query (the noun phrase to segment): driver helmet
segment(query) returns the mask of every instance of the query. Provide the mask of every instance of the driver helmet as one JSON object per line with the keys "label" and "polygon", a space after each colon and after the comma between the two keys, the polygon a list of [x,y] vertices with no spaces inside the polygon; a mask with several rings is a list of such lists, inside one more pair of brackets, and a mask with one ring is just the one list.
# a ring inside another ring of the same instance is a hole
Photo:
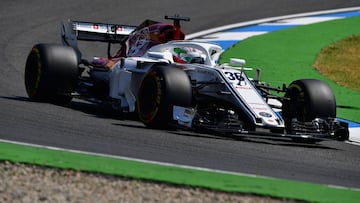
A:
{"label": "driver helmet", "polygon": [[185,47],[181,48],[175,47],[174,50],[175,56],[179,58],[185,63],[197,63],[204,64],[206,58],[204,54],[200,51],[194,48],[189,47]]}

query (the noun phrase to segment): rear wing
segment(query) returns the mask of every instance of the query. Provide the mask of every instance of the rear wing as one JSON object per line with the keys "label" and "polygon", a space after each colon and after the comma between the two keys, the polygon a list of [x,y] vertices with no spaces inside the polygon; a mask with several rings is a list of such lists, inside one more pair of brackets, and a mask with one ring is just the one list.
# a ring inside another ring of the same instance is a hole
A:
{"label": "rear wing", "polygon": [[70,46],[77,49],[77,40],[94,41],[104,42],[111,43],[120,43],[126,40],[130,33],[136,29],[136,26],[113,24],[99,23],[87,22],[73,21],[69,20],[68,22],[62,24],[61,31],[62,43],[65,45]]}

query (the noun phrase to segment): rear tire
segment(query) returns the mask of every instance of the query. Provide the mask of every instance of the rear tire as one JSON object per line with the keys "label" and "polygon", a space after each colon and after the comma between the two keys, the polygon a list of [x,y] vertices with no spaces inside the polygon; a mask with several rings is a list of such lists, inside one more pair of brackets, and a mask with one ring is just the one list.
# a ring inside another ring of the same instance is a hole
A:
{"label": "rear tire", "polygon": [[171,121],[173,121],[173,107],[174,105],[186,107],[191,106],[192,100],[192,90],[190,80],[187,74],[183,70],[167,65],[156,65],[152,67],[144,78],[139,89],[137,100],[137,112],[140,120],[147,126],[153,128],[166,128]]}
{"label": "rear tire", "polygon": [[49,44],[38,44],[33,47],[28,56],[25,69],[25,87],[28,95],[31,100],[45,102],[51,102],[59,104],[65,104],[71,101],[72,98],[70,94],[75,90],[77,84],[78,72],[78,60],[76,52],[73,48],[65,46]]}
{"label": "rear tire", "polygon": [[291,122],[294,117],[301,122],[307,122],[311,121],[316,118],[326,119],[329,118],[336,118],[336,104],[335,97],[332,91],[328,85],[322,81],[314,79],[304,79],[302,80],[297,80],[291,83],[288,88],[286,92],[285,97],[290,99],[284,102],[282,111],[282,115],[285,121],[285,127],[287,131],[291,131]]}

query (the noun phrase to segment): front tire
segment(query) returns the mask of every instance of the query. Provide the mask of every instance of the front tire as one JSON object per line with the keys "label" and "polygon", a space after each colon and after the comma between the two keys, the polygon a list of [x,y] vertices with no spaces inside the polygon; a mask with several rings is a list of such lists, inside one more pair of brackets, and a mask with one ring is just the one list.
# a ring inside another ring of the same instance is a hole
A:
{"label": "front tire", "polygon": [[174,105],[187,107],[192,105],[192,90],[190,80],[185,71],[169,65],[156,65],[150,69],[144,78],[139,89],[137,100],[137,112],[140,120],[147,126],[153,128],[166,128],[172,120],[173,110]]}
{"label": "front tire", "polygon": [[335,97],[332,91],[328,85],[322,81],[314,79],[304,79],[300,80],[297,80],[291,83],[288,88],[285,94],[285,98],[289,100],[285,100],[283,105],[282,114],[285,121],[285,127],[287,132],[291,131],[291,123],[293,119],[302,122],[310,122],[316,118],[326,119],[331,118],[336,118],[336,104]]}
{"label": "front tire", "polygon": [[38,44],[33,47],[28,56],[25,69],[25,87],[28,95],[31,100],[45,102],[52,102],[60,104],[64,104],[70,102],[72,98],[70,94],[76,89],[78,74],[78,58],[76,52],[73,48],[65,46],[49,44]]}

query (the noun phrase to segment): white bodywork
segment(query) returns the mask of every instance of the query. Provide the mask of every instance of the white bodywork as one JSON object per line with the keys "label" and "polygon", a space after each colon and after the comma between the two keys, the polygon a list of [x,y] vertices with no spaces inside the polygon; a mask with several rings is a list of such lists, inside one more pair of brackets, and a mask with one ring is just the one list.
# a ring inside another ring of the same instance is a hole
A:
{"label": "white bodywork", "polygon": [[[246,68],[244,67],[245,61],[241,59],[232,59],[230,64],[218,65],[219,56],[223,51],[220,46],[211,43],[188,41],[172,41],[167,43],[155,46],[150,49],[141,57],[132,57],[126,58],[116,63],[110,74],[110,96],[121,101],[121,108],[126,109],[131,112],[135,110],[136,96],[142,79],[154,63],[175,63],[173,59],[173,51],[175,48],[197,50],[204,59],[203,64],[178,64],[184,67],[184,71],[188,74],[192,81],[199,81],[218,82],[226,86],[226,90],[218,90],[228,92],[228,94],[220,95],[213,94],[212,96],[230,100],[235,101],[236,105],[241,107],[245,114],[252,118],[253,122],[258,126],[280,128],[284,127],[284,123],[280,116],[268,105],[259,93],[245,73]],[[173,118],[179,122],[179,124],[191,127],[191,122],[194,117],[196,109],[180,107],[175,106]],[[216,92],[218,87],[209,86],[202,89],[201,92]],[[239,65],[242,67],[233,67],[229,65]]]}

